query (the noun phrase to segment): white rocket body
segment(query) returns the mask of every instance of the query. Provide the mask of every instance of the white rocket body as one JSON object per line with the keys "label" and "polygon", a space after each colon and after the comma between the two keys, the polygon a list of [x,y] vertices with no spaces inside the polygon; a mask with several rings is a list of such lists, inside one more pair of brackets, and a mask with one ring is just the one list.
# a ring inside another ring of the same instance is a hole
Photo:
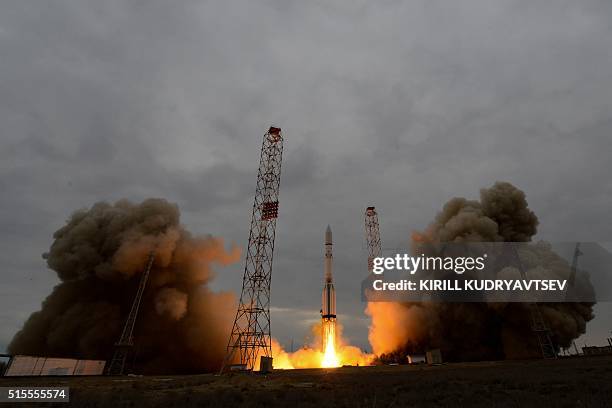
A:
{"label": "white rocket body", "polygon": [[326,320],[335,319],[336,317],[336,299],[332,271],[332,259],[333,261],[332,249],[333,245],[332,240],[332,234],[330,226],[328,226],[325,233],[325,247],[324,270],[324,286],[322,294],[322,306],[321,311],[322,319]]}

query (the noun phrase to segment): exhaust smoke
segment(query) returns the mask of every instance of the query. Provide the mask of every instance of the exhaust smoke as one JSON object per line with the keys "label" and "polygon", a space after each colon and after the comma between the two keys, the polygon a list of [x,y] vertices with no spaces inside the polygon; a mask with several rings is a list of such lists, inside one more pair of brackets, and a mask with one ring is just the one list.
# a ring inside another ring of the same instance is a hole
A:
{"label": "exhaust smoke", "polygon": [[56,231],[49,252],[43,255],[48,265],[57,275],[60,281],[44,301],[40,310],[32,314],[8,346],[9,353],[87,359],[109,359],[133,301],[140,275],[143,271],[150,251],[155,250],[155,259],[143,298],[135,330],[135,371],[145,373],[191,373],[218,369],[223,359],[235,305],[235,296],[230,293],[215,293],[207,287],[214,275],[212,265],[225,265],[238,261],[240,254],[237,248],[226,252],[222,240],[211,236],[194,237],[181,225],[179,207],[162,199],[148,199],[138,205],[123,199],[113,204],[100,202],[88,209],[76,211],[62,228]]}
{"label": "exhaust smoke", "polygon": [[[445,360],[476,360],[541,357],[538,343],[530,325],[528,305],[520,303],[415,303],[409,302],[383,303],[370,302],[365,312],[371,316],[369,339],[375,353],[384,361],[402,361],[408,353],[421,353],[430,349],[441,349]],[[480,190],[480,201],[454,198],[447,202],[425,231],[413,233],[411,243],[413,255],[421,253],[420,245],[424,243],[455,242],[529,242],[537,232],[538,218],[529,208],[524,193],[509,182],[497,182],[490,188]],[[540,309],[546,324],[550,330],[553,343],[558,347],[568,347],[574,339],[585,333],[586,323],[593,318],[593,303],[541,303]],[[557,268],[567,268],[567,264],[544,243],[539,243],[530,250],[539,252],[534,259],[547,260],[527,271],[527,276],[544,277],[548,275],[567,276],[567,271],[561,271]],[[509,265],[501,269],[505,276],[518,276],[518,270]]]}

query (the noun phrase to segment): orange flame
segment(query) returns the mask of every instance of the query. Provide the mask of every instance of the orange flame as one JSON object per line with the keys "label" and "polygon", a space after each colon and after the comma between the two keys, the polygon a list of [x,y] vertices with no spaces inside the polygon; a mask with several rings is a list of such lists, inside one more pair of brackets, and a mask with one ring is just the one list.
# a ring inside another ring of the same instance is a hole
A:
{"label": "orange flame", "polygon": [[338,357],[336,353],[336,335],[335,330],[336,322],[333,320],[327,320],[323,322],[323,338],[324,348],[323,346],[324,354],[321,363],[321,367],[327,368],[336,367],[340,365]]}
{"label": "orange flame", "polygon": [[377,355],[390,352],[394,350],[406,341],[409,336],[409,332],[410,322],[405,312],[405,308],[399,303],[387,302],[369,302],[365,311],[371,318],[369,330],[369,342]]}
{"label": "orange flame", "polygon": [[311,345],[300,349],[291,353],[286,352],[276,340],[272,339],[272,354],[274,359],[273,363],[274,369],[293,369],[312,368],[339,367],[345,365],[362,366],[371,365],[374,359],[375,355],[365,353],[357,347],[348,345],[341,335],[342,327],[338,322],[322,322],[311,327],[316,338]]}
{"label": "orange flame", "polygon": [[[396,302],[368,302],[365,312],[370,318],[370,322],[368,338],[373,351],[377,355],[391,352],[398,349],[408,341],[425,335],[424,330],[430,326],[432,317],[427,314],[428,309],[423,307],[424,303],[410,305]],[[414,253],[420,253],[419,246],[424,243],[433,242],[432,232],[428,230],[424,232],[412,232],[411,239]]]}

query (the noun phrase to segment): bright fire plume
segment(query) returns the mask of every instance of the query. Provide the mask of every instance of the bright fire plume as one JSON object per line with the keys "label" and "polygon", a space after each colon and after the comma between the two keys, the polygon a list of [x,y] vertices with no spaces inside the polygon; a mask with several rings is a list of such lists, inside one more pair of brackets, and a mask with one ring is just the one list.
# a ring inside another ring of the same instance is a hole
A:
{"label": "bright fire plume", "polygon": [[336,350],[335,346],[336,342],[335,335],[336,337],[335,328],[336,322],[333,320],[328,320],[323,322],[323,334],[324,353],[321,366],[325,368],[336,367],[340,366]]}
{"label": "bright fire plume", "polygon": [[[327,328],[327,332],[323,322],[313,325],[312,331],[315,338],[313,342],[310,346],[302,348],[294,352],[286,352],[276,340],[272,340],[273,367],[279,369],[293,369],[312,368],[339,367],[343,365],[364,366],[371,365],[374,359],[375,355],[365,353],[357,347],[348,345],[342,337],[342,326],[335,321],[332,328]],[[330,336],[331,333],[331,341],[324,341],[324,336]]]}

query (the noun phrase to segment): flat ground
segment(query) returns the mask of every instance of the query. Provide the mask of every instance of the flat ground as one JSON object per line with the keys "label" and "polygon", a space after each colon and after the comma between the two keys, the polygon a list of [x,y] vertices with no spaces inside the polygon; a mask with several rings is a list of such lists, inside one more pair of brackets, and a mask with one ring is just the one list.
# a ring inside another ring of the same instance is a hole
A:
{"label": "flat ground", "polygon": [[[541,361],[511,361],[445,364],[437,366],[388,366],[276,371],[267,375],[232,374],[225,376],[204,375],[133,377],[94,377],[0,378],[0,386],[69,386],[71,390],[71,406],[92,407],[288,407],[466,407],[612,407],[612,356],[602,356]],[[30,404],[15,404],[21,408]]]}

